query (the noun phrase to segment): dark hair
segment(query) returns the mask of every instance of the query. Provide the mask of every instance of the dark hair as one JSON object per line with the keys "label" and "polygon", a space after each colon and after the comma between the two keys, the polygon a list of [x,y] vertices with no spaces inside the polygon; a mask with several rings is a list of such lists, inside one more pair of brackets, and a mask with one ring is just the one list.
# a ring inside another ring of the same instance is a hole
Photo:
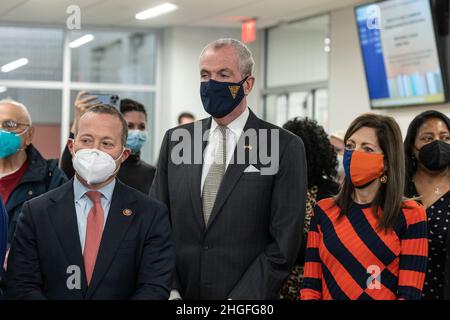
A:
{"label": "dark hair", "polygon": [[143,113],[144,114],[146,119],[147,119],[147,113],[145,108],[144,105],[134,100],[125,98],[127,99],[122,99],[120,102],[120,111],[123,115],[128,112],[134,111]]}
{"label": "dark hair", "polygon": [[[126,121],[123,116],[114,106],[107,104],[100,104],[86,110],[83,114],[80,119],[86,114],[90,113],[103,114],[108,114],[117,117],[120,121],[122,126],[122,130],[121,139],[122,145],[125,145],[127,140],[128,132],[128,126]],[[75,137],[78,133],[79,120],[76,125]]]}
{"label": "dark hair", "polygon": [[[384,230],[388,230],[392,228],[397,221],[403,207],[403,195],[405,180],[404,155],[400,150],[402,150],[402,137],[400,128],[393,117],[368,113],[360,116],[353,121],[345,134],[344,143],[357,131],[362,128],[366,127],[375,129],[379,144],[384,154],[385,170],[384,172],[387,177],[387,182],[381,186],[376,195],[372,204],[373,213],[375,217],[379,217],[377,209],[382,208],[383,214],[379,220],[379,227]],[[340,217],[347,214],[353,201],[354,187],[347,177],[343,183],[339,192],[335,199],[335,203],[341,208]]]}
{"label": "dark hair", "polygon": [[304,144],[307,162],[307,166],[308,188],[320,184],[321,180],[325,179],[334,180],[337,174],[336,168],[338,164],[336,154],[323,127],[317,124],[317,121],[306,118],[302,119],[298,117],[289,121],[283,125],[284,129],[288,130],[301,138]]}
{"label": "dark hair", "polygon": [[181,113],[178,117],[178,124],[181,124],[181,119],[187,117],[185,118],[190,118],[194,120],[195,120],[195,116],[191,113],[187,112],[185,112]]}
{"label": "dark hair", "polygon": [[450,130],[450,118],[444,114],[438,111],[432,110],[428,110],[417,115],[410,124],[408,128],[406,137],[404,143],[405,162],[406,172],[406,185],[405,194],[408,196],[413,196],[414,191],[411,189],[412,183],[412,179],[417,169],[417,165],[412,148],[414,144],[419,128],[428,120],[432,118],[437,118],[441,120],[446,123],[448,129]]}

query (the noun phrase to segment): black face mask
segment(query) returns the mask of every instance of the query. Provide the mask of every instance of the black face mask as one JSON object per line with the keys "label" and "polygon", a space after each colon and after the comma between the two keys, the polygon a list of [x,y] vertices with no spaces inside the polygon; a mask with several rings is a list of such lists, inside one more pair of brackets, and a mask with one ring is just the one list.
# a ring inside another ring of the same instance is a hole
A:
{"label": "black face mask", "polygon": [[450,144],[440,140],[436,140],[422,147],[419,152],[419,159],[422,164],[428,169],[432,171],[439,171],[445,168],[450,165]]}

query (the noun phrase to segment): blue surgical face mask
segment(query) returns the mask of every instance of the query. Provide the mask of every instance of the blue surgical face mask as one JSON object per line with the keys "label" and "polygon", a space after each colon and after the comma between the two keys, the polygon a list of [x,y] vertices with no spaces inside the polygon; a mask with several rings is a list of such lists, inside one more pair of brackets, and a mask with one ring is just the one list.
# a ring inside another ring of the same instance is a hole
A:
{"label": "blue surgical face mask", "polygon": [[131,149],[132,153],[138,153],[141,149],[147,140],[148,138],[148,133],[147,131],[135,130],[129,130],[128,132],[128,136],[126,144],[127,147]]}
{"label": "blue surgical face mask", "polygon": [[13,132],[9,132],[4,130],[0,130],[0,158],[6,158],[14,154],[21,149],[21,140],[20,135],[21,135],[26,132],[26,131],[20,134],[18,134]]}
{"label": "blue surgical face mask", "polygon": [[246,76],[243,80],[237,83],[214,81],[216,80],[210,80],[206,82],[201,82],[200,93],[203,105],[206,112],[215,118],[221,118],[232,112],[241,102],[245,95],[244,92],[243,83],[247,80]]}

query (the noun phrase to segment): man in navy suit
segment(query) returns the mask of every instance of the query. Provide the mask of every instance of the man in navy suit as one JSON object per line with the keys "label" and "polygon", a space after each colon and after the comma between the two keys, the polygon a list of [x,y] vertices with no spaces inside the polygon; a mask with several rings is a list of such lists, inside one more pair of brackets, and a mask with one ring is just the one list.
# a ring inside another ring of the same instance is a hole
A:
{"label": "man in navy suit", "polygon": [[172,240],[167,208],[163,204],[128,186],[115,179],[120,166],[130,154],[130,150],[124,147],[127,136],[127,125],[121,114],[113,106],[99,105],[90,109],[80,118],[74,140],[69,143],[76,175],[71,181],[52,191],[25,203],[12,244],[6,278],[9,299],[167,299],[175,266],[174,246]]}

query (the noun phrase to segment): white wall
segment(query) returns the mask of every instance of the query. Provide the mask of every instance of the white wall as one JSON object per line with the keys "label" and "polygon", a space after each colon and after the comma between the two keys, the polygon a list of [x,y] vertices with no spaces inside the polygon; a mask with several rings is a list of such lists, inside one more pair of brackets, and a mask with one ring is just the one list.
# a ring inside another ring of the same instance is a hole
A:
{"label": "white wall", "polygon": [[329,82],[329,126],[330,132],[338,130],[345,130],[353,119],[365,112],[372,112],[389,115],[395,118],[399,124],[405,136],[407,128],[413,117],[421,112],[432,108],[450,115],[450,104],[428,107],[411,107],[387,110],[371,110],[370,106],[363,65],[357,34],[357,30],[354,17],[353,8],[349,7],[331,13],[331,44]]}
{"label": "white wall", "polygon": [[[177,118],[180,113],[186,111],[193,113],[199,119],[209,116],[203,109],[200,97],[200,81],[198,59],[202,49],[210,42],[220,38],[228,37],[240,39],[241,35],[241,28],[226,28],[174,27],[163,29],[161,55],[162,63],[160,73],[160,98],[157,102],[155,116],[154,158],[155,164],[159,154],[159,150],[163,136],[166,130],[177,125]],[[255,56],[255,76],[257,80],[255,89],[260,87],[259,67],[260,43],[256,42],[248,46]],[[259,113],[259,99],[258,90],[254,90],[247,99],[252,109]]]}

